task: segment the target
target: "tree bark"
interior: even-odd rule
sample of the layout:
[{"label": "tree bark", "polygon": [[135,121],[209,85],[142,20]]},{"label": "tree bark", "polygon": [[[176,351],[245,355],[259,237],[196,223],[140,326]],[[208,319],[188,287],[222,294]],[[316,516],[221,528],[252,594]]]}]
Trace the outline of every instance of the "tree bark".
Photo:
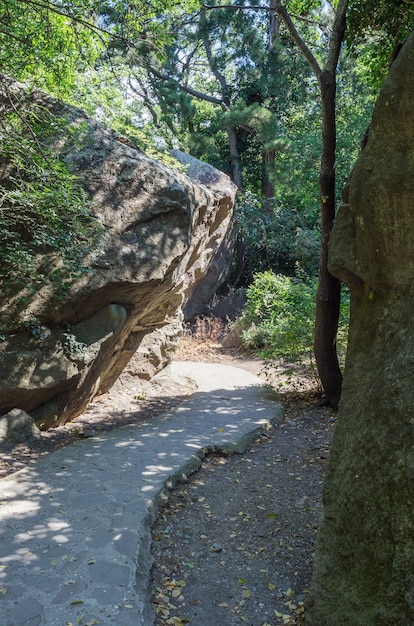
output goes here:
[{"label": "tree bark", "polygon": [[273,179],[272,174],[272,170],[274,170],[275,162],[275,150],[267,150],[263,153],[262,160],[262,187],[261,191],[264,198],[273,198],[275,194],[275,188]]},{"label": "tree bark", "polygon": [[321,382],[329,403],[333,408],[337,408],[341,393],[342,377],[338,361],[336,347],[336,337],[340,307],[340,282],[329,273],[327,265],[328,257],[328,242],[335,215],[335,177],[336,141],[336,74],[340,51],[345,31],[346,13],[349,0],[339,0],[332,29],[325,68],[322,70],[316,58],[305,41],[298,32],[282,0],[274,0],[276,10],[288,29],[290,35],[310,66],[319,83],[322,107],[322,143],[323,143],[319,181],[321,204],[321,247],[316,308],[314,344],[315,358]]},{"label": "tree bark", "polygon": [[231,166],[232,174],[232,179],[239,189],[242,189],[242,171],[240,155],[238,150],[237,139],[237,133],[235,128],[231,126],[227,126],[227,132],[229,143],[229,150]]},{"label": "tree bark", "polygon": [[322,107],[322,131],[323,143],[319,183],[321,202],[321,243],[315,323],[314,344],[314,352],[319,376],[329,403],[333,408],[337,409],[341,393],[342,377],[337,357],[336,338],[340,308],[340,283],[338,279],[332,276],[328,270],[328,242],[335,216],[336,205],[335,192],[336,119],[335,105],[336,91],[336,76],[328,70],[324,70],[319,79]]}]

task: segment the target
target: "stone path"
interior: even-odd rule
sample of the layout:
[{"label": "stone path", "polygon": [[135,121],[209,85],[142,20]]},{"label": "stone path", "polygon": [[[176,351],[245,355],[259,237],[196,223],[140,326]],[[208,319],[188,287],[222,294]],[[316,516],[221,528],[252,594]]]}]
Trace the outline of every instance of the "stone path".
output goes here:
[{"label": "stone path", "polygon": [[177,408],[148,422],[126,427],[82,441],[41,457],[19,472],[0,481],[0,626],[68,626],[101,624],[113,626],[150,626],[154,619],[148,591],[149,574],[151,565],[150,530],[160,501],[180,477],[197,469],[206,451],[212,448],[245,448],[251,439],[270,422],[281,420],[282,408],[267,397],[260,379],[243,370],[219,364],[177,362],[172,364],[170,376],[192,378],[199,390]]}]

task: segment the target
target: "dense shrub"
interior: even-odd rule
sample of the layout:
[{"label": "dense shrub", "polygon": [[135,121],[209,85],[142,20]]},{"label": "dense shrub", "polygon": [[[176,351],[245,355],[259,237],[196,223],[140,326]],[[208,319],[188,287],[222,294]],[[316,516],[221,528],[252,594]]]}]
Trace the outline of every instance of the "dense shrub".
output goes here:
[{"label": "dense shrub", "polygon": [[[243,342],[263,358],[270,359],[282,358],[289,362],[312,358],[313,348],[313,336],[317,282],[315,278],[303,277],[293,277],[277,274],[271,271],[256,274],[247,291],[247,303],[239,323],[243,329]],[[349,309],[348,296],[344,291],[340,327],[338,335],[340,357],[342,361],[345,352],[348,314]]]}]

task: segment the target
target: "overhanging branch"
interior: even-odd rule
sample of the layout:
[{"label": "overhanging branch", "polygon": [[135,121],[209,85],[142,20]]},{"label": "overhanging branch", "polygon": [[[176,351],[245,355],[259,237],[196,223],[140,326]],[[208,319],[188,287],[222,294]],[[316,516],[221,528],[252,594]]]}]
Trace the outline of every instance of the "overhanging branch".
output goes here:
[{"label": "overhanging branch", "polygon": [[214,97],[199,91],[177,81],[169,76],[164,74],[153,67],[148,67],[146,70],[160,80],[171,82],[175,84],[177,88],[186,93],[200,99],[225,108],[225,104],[221,98]]},{"label": "overhanging branch", "polygon": [[293,40],[307,61],[318,80],[322,71],[316,59],[308,46],[297,30],[292,20],[290,15],[280,0],[276,0],[275,5],[275,9],[285,24]]}]

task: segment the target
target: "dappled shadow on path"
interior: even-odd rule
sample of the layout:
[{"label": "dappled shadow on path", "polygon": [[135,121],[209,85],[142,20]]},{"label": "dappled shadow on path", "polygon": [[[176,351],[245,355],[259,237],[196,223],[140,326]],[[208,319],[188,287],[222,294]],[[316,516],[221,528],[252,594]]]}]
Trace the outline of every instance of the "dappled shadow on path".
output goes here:
[{"label": "dappled shadow on path", "polygon": [[0,513],[0,588],[10,612],[18,598],[25,598],[32,608],[38,602],[42,615],[76,599],[89,604],[109,585],[114,586],[113,596],[119,604],[135,568],[141,527],[164,485],[172,485],[181,472],[195,470],[201,459],[200,452],[216,447],[231,448],[250,433],[268,426],[277,413],[277,405],[266,398],[260,385],[229,389],[219,389],[212,392],[197,392],[168,413],[80,441],[42,457],[19,472],[3,480]]}]

